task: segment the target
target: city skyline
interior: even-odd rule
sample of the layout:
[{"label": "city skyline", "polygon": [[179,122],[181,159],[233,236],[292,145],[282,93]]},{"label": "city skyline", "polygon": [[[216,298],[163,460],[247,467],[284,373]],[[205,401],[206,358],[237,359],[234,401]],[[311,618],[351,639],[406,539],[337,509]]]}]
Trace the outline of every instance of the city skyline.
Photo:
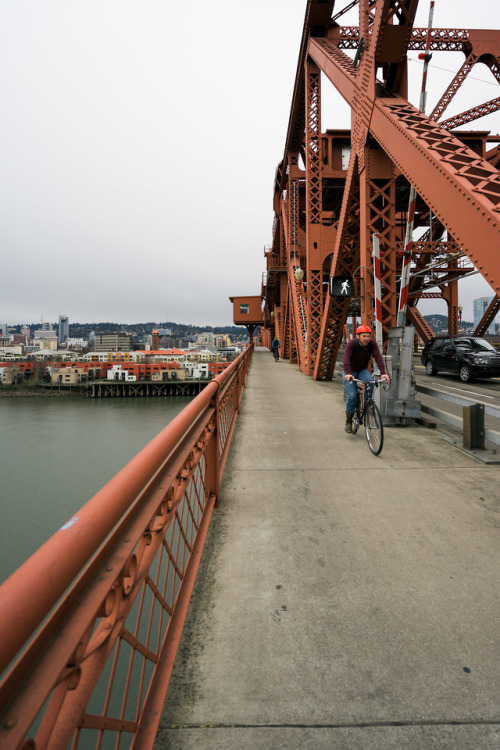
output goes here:
[{"label": "city skyline", "polygon": [[[115,320],[124,324],[136,320],[183,320],[194,325],[230,325],[233,317],[229,296],[258,294],[265,265],[263,251],[272,239],[274,173],[283,153],[307,0],[259,0],[241,9],[224,0],[214,6],[195,0],[190,6],[189,46],[182,34],[171,33],[184,23],[183,7],[154,0],[145,8],[130,0],[67,2],[60,0],[0,4],[0,93],[5,110],[0,126],[0,236],[3,279],[0,318],[6,322],[57,319],[62,309],[71,319]],[[464,0],[438,0],[433,26],[500,28],[500,4],[486,1],[473,8]],[[450,115],[496,96],[498,85],[486,68],[477,65],[448,110]],[[428,112],[454,75],[453,53],[435,53],[430,65]],[[349,110],[326,81],[322,98],[322,129],[350,127]],[[483,277],[475,276],[460,282],[460,297],[464,318],[473,320],[472,299],[493,294]],[[418,103],[422,67],[415,52],[409,62],[410,102]],[[500,115],[497,111],[474,123],[474,128],[500,133]],[[425,300],[418,306],[422,313],[446,313],[445,301]],[[429,4],[420,1],[415,26],[426,26]],[[341,24],[357,23],[357,7],[342,16]],[[229,17],[239,33],[224,31]],[[336,2],[336,11],[349,4]]]}]

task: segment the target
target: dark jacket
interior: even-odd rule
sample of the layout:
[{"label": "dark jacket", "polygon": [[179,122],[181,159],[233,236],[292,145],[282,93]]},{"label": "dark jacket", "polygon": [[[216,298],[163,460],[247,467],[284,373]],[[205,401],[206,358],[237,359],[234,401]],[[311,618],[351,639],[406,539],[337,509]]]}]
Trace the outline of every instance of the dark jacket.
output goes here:
[{"label": "dark jacket", "polygon": [[345,348],[343,358],[343,369],[345,374],[348,375],[362,370],[367,368],[370,358],[373,356],[380,370],[381,375],[386,373],[386,372],[380,349],[375,341],[371,339],[366,347],[361,346],[358,339],[356,338],[349,341]]}]

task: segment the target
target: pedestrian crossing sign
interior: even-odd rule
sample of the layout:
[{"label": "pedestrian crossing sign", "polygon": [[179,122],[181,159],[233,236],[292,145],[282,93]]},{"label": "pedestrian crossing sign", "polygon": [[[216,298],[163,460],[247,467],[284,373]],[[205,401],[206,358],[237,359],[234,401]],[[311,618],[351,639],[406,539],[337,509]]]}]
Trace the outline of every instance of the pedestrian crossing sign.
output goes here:
[{"label": "pedestrian crossing sign", "polygon": [[329,281],[329,287],[330,295],[336,297],[352,297],[354,290],[353,280],[352,276],[332,276]]}]

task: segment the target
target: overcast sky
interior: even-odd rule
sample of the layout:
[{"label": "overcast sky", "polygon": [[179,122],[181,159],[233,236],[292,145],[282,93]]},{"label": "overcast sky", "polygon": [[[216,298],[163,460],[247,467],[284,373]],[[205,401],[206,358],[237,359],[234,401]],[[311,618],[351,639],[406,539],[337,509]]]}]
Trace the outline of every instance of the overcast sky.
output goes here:
[{"label": "overcast sky", "polygon": [[[271,242],[273,182],[276,166],[282,158],[307,0],[253,0],[244,4],[228,0],[177,2],[170,0],[0,0],[0,243],[1,249],[0,322],[19,323],[57,320],[59,314],[69,315],[70,322],[179,322],[200,325],[224,325],[233,323],[229,295],[259,294],[264,264],[263,249]],[[499,0],[435,0],[434,27],[500,28]],[[498,85],[485,66],[477,66],[444,117],[498,96]],[[429,72],[428,113],[464,59],[461,54],[434,54]],[[349,111],[327,81],[323,86],[322,129],[350,127]],[[479,275],[463,283],[459,292],[465,319],[472,319],[472,298],[493,293]],[[422,67],[412,53],[410,100],[418,107]],[[500,133],[499,112],[477,121],[472,127]],[[426,26],[430,2],[421,0],[416,25]],[[422,312],[447,312],[444,301],[422,305]],[[357,8],[339,22],[358,24]],[[349,0],[336,1],[336,12],[349,4]]]}]

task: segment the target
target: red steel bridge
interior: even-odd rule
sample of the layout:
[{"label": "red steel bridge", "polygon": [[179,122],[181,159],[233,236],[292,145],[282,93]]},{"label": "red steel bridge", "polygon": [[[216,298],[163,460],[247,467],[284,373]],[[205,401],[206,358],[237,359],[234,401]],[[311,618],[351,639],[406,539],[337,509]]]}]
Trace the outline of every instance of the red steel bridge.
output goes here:
[{"label": "red steel bridge", "polygon": [[[456,130],[499,108],[500,96],[446,121],[446,108],[475,64],[482,63],[500,83],[500,32],[449,28],[432,30],[431,50],[463,52],[464,63],[430,115],[418,110],[407,101],[407,52],[425,48],[426,30],[413,26],[418,0],[359,0],[359,26],[341,26],[343,11],[356,5],[325,0],[308,0],[285,149],[274,180],[274,228],[262,293],[265,299],[263,340],[276,333],[287,357],[297,361],[301,370],[317,379],[330,379],[349,314],[370,321],[374,314],[374,286],[371,265],[372,234],[379,235],[382,252],[382,308],[384,332],[396,325],[398,289],[410,186],[417,190],[415,228],[422,232],[414,246],[408,317],[424,340],[430,333],[417,307],[419,299],[438,295],[448,302],[450,332],[456,331],[459,311],[458,285],[464,276],[478,269],[497,295],[479,327],[484,329],[500,307],[500,187],[498,139],[484,131]],[[210,516],[219,496],[219,486],[252,352],[252,346],[221,375],[216,378],[174,421],[0,588],[0,746],[2,750],[93,747],[152,748]],[[352,130],[321,130],[321,72],[347,101],[352,111]],[[357,293],[350,299],[328,296],[327,281],[334,275],[354,277]]]},{"label": "red steel bridge", "polygon": [[[442,298],[447,302],[449,333],[458,333],[459,309],[458,286],[463,277],[479,271],[496,295],[476,331],[484,332],[500,309],[500,174],[500,138],[484,130],[459,129],[500,108],[500,96],[446,120],[446,109],[475,65],[486,66],[493,80],[500,82],[500,31],[447,28],[431,28],[430,51],[462,52],[463,64],[428,116],[407,100],[408,52],[426,50],[427,29],[413,27],[418,0],[361,0],[349,3],[313,0],[308,1],[284,153],[276,172],[274,187],[274,225],[261,292],[264,299],[265,344],[276,334],[283,347],[283,356],[297,362],[300,370],[319,380],[331,379],[347,320],[352,314],[367,323],[374,319],[374,278],[372,268],[372,236],[378,235],[381,249],[382,321],[385,340],[389,329],[397,324],[398,297],[411,185],[417,192],[414,223],[416,240],[412,252],[407,318],[425,342],[432,334],[417,306],[425,298]],[[352,130],[321,129],[321,88],[322,74],[350,106]],[[354,277],[354,298],[329,296],[328,281],[332,276]],[[359,5],[359,26],[341,26],[344,12]]]}]

